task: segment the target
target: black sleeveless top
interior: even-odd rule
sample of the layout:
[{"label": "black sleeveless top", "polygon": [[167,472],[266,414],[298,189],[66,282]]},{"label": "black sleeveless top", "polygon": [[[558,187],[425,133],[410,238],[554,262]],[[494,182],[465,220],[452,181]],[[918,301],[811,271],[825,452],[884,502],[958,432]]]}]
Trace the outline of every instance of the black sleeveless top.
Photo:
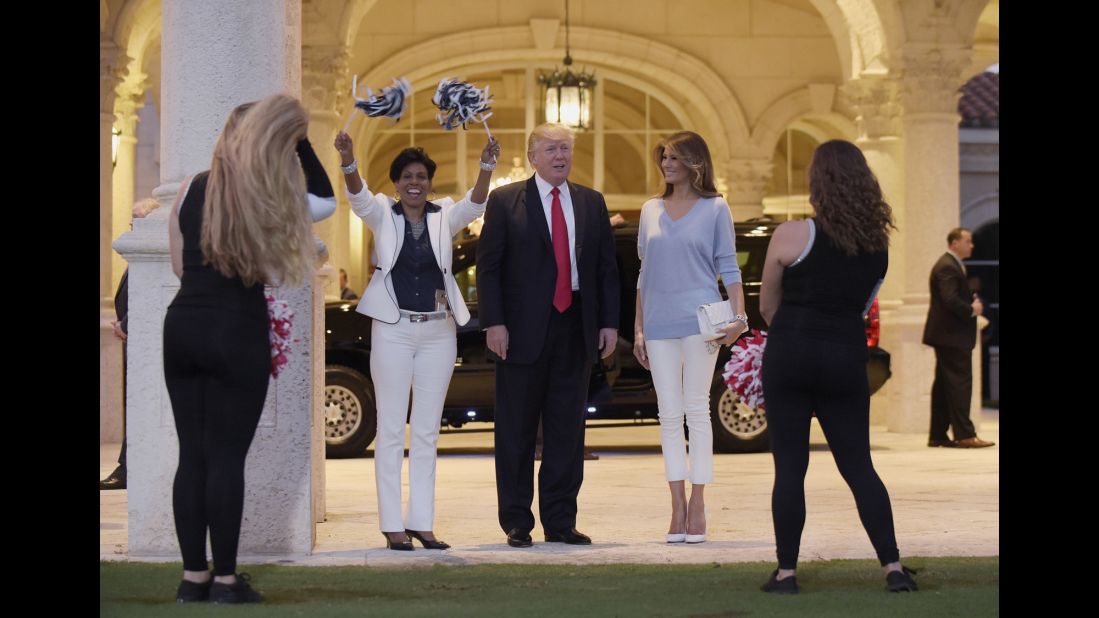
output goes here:
[{"label": "black sleeveless top", "polygon": [[180,290],[170,306],[214,307],[252,314],[258,318],[267,319],[267,311],[263,284],[247,287],[239,277],[225,277],[205,261],[201,246],[201,235],[208,171],[203,171],[194,177],[179,210],[179,224],[183,239],[182,257],[183,271]]},{"label": "black sleeveless top", "polygon": [[810,219],[815,229],[815,238],[807,255],[784,270],[782,282],[782,299],[768,333],[768,338],[805,337],[845,344],[865,346],[865,328],[863,314],[878,283],[885,276],[888,265],[888,252],[861,253],[850,257],[838,249],[816,221]]}]

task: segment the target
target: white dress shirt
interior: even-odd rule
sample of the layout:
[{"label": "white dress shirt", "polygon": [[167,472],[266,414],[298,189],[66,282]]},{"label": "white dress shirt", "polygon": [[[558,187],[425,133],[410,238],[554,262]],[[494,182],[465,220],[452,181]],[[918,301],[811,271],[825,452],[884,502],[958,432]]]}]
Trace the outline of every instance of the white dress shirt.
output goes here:
[{"label": "white dress shirt", "polygon": [[[571,289],[576,292],[579,288],[575,249],[576,240],[575,227],[575,215],[567,181],[558,186],[560,190],[559,197],[567,228],[571,276]],[[552,212],[552,203],[553,197],[551,193],[553,186],[536,173],[535,178],[552,242],[553,235]]]}]

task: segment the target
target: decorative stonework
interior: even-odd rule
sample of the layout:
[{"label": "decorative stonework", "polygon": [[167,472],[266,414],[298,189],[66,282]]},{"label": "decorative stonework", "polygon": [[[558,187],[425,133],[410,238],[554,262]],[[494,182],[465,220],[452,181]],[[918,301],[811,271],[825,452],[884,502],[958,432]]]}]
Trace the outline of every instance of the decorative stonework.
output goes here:
[{"label": "decorative stonework", "polygon": [[114,107],[116,118],[116,126],[126,135],[133,137],[137,122],[137,113],[145,104],[145,93],[149,85],[147,75],[131,71],[124,81],[117,86]]},{"label": "decorative stonework", "polygon": [[900,102],[899,86],[895,79],[862,78],[845,83],[841,89],[845,100],[854,113],[860,136],[864,139],[878,139],[899,136],[901,127],[900,119],[902,110]]},{"label": "decorative stonework", "polygon": [[922,113],[957,113],[957,105],[961,95],[960,88],[963,82],[961,78],[963,70],[968,66],[972,50],[957,48],[950,49],[939,48],[905,50],[900,55],[899,65],[900,69],[901,101],[905,114]]},{"label": "decorative stonework", "polygon": [[761,204],[773,174],[773,162],[769,159],[727,159],[723,166],[729,187],[727,201],[731,204]]},{"label": "decorative stonework", "polygon": [[309,45],[302,48],[302,100],[307,109],[314,112],[327,112],[339,114],[350,105],[350,95],[351,79],[349,73],[349,52],[345,46],[321,46]]},{"label": "decorative stonework", "polygon": [[126,55],[122,49],[109,40],[101,40],[100,64],[101,70],[101,84],[100,88],[101,100],[101,112],[113,113],[116,90],[126,77],[129,72],[129,65],[133,60]]}]

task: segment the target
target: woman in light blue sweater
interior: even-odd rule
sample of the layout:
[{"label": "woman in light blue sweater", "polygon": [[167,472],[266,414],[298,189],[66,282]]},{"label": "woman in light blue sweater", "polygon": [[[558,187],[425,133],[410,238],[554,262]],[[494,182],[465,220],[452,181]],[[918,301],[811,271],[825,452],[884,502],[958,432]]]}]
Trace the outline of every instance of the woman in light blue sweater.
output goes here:
[{"label": "woman in light blue sweater", "polygon": [[[698,134],[684,130],[668,137],[658,145],[653,154],[666,182],[663,195],[649,200],[642,206],[637,249],[642,262],[638,285],[634,353],[640,363],[651,371],[658,400],[662,450],[672,501],[672,517],[667,536],[667,543],[699,543],[705,541],[706,519],[703,488],[713,479],[712,433],[709,411],[709,393],[717,356],[717,346],[707,344],[700,332],[696,315],[698,305],[722,301],[717,281],[720,274],[734,314],[738,319],[725,328],[725,336],[713,342],[729,345],[748,328],[740,272],[736,257],[734,228],[728,204],[715,189],[713,167],[707,145]],[[683,432],[684,418],[690,433],[689,472]],[[685,479],[692,480],[690,502],[686,498]]]}]

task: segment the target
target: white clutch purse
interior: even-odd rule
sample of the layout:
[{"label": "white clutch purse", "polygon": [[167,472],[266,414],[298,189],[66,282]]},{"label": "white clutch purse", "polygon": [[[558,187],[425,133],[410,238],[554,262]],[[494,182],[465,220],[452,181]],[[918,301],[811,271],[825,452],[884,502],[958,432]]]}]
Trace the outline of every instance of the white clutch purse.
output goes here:
[{"label": "white clutch purse", "polygon": [[735,321],[743,321],[747,326],[747,320],[746,316],[734,314],[728,301],[721,301],[707,304],[699,305],[696,311],[700,332],[704,340],[709,341],[724,337],[725,333],[721,329]]}]

